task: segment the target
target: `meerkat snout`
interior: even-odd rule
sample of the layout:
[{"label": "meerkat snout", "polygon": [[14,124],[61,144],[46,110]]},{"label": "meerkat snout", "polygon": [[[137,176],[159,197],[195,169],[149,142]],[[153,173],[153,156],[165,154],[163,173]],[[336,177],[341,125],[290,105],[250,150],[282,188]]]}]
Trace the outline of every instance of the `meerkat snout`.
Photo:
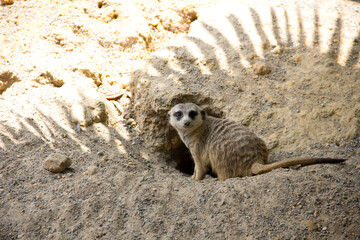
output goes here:
[{"label": "meerkat snout", "polygon": [[190,125],[190,121],[189,120],[185,120],[184,122],[184,126],[188,127]]}]

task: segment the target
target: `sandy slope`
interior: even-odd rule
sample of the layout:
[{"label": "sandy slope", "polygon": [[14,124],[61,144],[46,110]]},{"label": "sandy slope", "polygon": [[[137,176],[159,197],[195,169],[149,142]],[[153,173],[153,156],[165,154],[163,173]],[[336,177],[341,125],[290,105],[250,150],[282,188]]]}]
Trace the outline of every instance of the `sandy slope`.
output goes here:
[{"label": "sandy slope", "polygon": [[[324,115],[304,117],[304,125],[324,121],[330,129],[340,128],[328,138],[321,135],[311,144],[309,138],[299,142],[294,133],[284,131],[280,139],[272,139],[265,115],[243,120],[227,107],[223,113],[233,118],[238,117],[258,133],[263,135],[272,147],[272,161],[291,156],[308,155],[345,157],[350,159],[343,164],[310,166],[291,169],[280,169],[264,175],[218,182],[210,176],[201,182],[192,181],[189,175],[175,169],[163,155],[151,152],[145,145],[142,130],[134,119],[136,114],[128,110],[131,97],[129,84],[131,72],[139,61],[168,43],[173,37],[186,34],[196,12],[206,12],[215,2],[193,4],[189,1],[123,1],[43,1],[17,1],[12,5],[0,6],[0,239],[360,239],[360,213],[359,165],[360,141],[356,127],[359,81],[358,58],[352,59],[348,66],[330,60],[331,56],[319,54],[318,50],[302,49],[288,49],[279,57],[274,53],[271,68],[281,65],[286,67],[292,78],[287,88],[282,85],[282,72],[278,69],[270,74],[267,81],[277,89],[275,119],[282,115],[288,117],[298,114],[295,109],[287,109],[282,94],[296,94],[290,101],[296,102],[298,95],[295,87],[303,86],[307,97],[315,99],[313,108],[317,109],[319,101],[331,101],[324,105]],[[50,173],[43,168],[43,161],[53,152],[59,152],[70,157],[73,163],[71,168],[60,174]],[[259,104],[251,96],[259,96],[266,92],[266,81],[254,75],[250,67],[243,72],[256,80],[243,85],[244,98],[250,106]],[[121,89],[126,93],[117,101],[107,102],[101,94],[115,92]],[[216,103],[220,109],[239,89],[229,83],[224,88],[230,90],[224,102]],[[328,77],[335,75],[339,92],[327,91]],[[360,6],[354,2],[345,2],[354,16],[360,12]],[[315,74],[317,81],[305,80],[302,75],[311,74],[312,66],[317,66]],[[318,99],[305,90],[312,87],[327,99]],[[91,176],[87,170],[89,166],[97,166],[98,172]],[[342,1],[331,1],[337,7],[342,8]],[[312,108],[312,101],[306,101],[306,109]],[[274,126],[270,130],[280,131],[283,126]],[[214,70],[214,78],[222,74]],[[298,142],[295,148],[290,141]],[[343,117],[341,121],[333,120]],[[336,97],[343,94],[344,98]]]}]

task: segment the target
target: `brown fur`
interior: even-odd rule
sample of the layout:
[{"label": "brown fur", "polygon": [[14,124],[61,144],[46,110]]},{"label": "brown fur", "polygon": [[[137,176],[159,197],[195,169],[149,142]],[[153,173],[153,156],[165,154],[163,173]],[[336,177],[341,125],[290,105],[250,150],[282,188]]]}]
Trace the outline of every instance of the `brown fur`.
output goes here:
[{"label": "brown fur", "polygon": [[[178,132],[181,138],[190,151],[195,163],[194,175],[191,177],[196,180],[202,180],[208,171],[211,170],[217,174],[219,180],[224,180],[229,178],[255,175],[271,171],[276,168],[285,167],[302,164],[302,165],[320,163],[336,163],[344,161],[344,159],[320,158],[302,158],[286,159],[277,163],[268,164],[268,150],[263,140],[258,137],[247,128],[240,124],[230,120],[217,118],[209,116],[198,106],[192,103],[187,103],[174,106],[168,113],[170,123]],[[191,114],[195,115],[194,112],[198,113],[192,118]]]}]

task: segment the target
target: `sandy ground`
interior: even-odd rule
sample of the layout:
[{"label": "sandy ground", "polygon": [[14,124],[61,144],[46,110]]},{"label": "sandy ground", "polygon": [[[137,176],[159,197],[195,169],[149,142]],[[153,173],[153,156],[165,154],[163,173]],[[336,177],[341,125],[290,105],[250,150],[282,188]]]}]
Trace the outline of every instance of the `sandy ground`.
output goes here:
[{"label": "sandy ground", "polygon": [[[150,149],[141,127],[137,122],[135,108],[131,111],[132,104],[131,73],[143,59],[151,59],[153,53],[169,44],[170,40],[187,34],[190,26],[207,9],[216,6],[216,1],[202,1],[195,3],[188,1],[42,1],[16,1],[10,5],[0,5],[0,239],[360,239],[360,164],[359,51],[355,47],[350,55],[337,54],[336,49],[352,48],[333,39],[331,51],[324,55],[321,49],[289,48],[263,56],[254,49],[249,59],[257,60],[269,57],[272,61],[267,63],[272,71],[265,79],[256,75],[252,67],[236,66],[247,81],[238,86],[230,81],[224,84],[223,94],[213,88],[214,78],[225,74],[216,65],[209,77],[207,88],[212,89],[216,107],[223,110],[220,114],[239,120],[264,138],[271,149],[271,162],[292,156],[309,155],[349,158],[344,164],[320,165],[276,170],[265,175],[231,179],[221,182],[210,176],[199,182],[191,180],[188,166],[178,171],[165,156]],[[45,159],[54,151],[67,156],[73,161],[71,167],[62,173],[51,173],[43,168]],[[357,19],[360,9],[360,5],[354,1],[331,1],[331,7],[349,10],[349,19]],[[257,106],[261,109],[277,107],[261,114],[250,112],[241,116],[231,109],[229,102],[241,105],[244,111],[250,106]],[[287,119],[302,119],[299,129],[288,123],[279,124],[281,116]],[[122,92],[123,96],[115,101],[107,101],[103,95]],[[272,96],[267,95],[268,83],[277,93]],[[345,19],[342,26],[354,24],[358,30],[360,22],[351,23]],[[300,97],[304,102],[300,110],[296,108]],[[322,127],[319,136],[310,134]],[[188,59],[183,58],[183,65],[188,66]],[[306,134],[301,135],[301,129],[308,129]],[[184,79],[185,86],[193,86]],[[358,47],[359,38],[353,44]]]}]

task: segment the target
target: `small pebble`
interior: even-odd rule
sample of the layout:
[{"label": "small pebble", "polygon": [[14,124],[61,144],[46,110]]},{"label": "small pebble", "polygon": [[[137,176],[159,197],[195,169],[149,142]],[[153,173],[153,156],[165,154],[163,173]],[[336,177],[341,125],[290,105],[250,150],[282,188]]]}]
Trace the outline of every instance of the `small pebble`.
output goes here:
[{"label": "small pebble", "polygon": [[294,62],[299,63],[303,60],[302,59],[300,55],[295,54],[293,58]]},{"label": "small pebble", "polygon": [[280,46],[276,46],[275,48],[270,51],[274,54],[280,54],[284,51],[283,50]]},{"label": "small pebble", "polygon": [[105,155],[101,158],[100,162],[103,163],[104,163],[109,160],[109,157],[106,155]]},{"label": "small pebble", "polygon": [[98,171],[98,167],[96,166],[89,166],[87,169],[87,174],[90,175],[95,175]]},{"label": "small pebble", "polygon": [[314,222],[313,220],[308,220],[306,223],[306,224],[308,231],[313,232],[318,230],[318,228]]},{"label": "small pebble", "polygon": [[261,62],[256,62],[253,66],[253,67],[255,74],[260,75],[265,75],[270,73],[270,68],[268,64]]},{"label": "small pebble", "polygon": [[317,218],[318,212],[316,209],[313,214],[315,218],[316,216]]},{"label": "small pebble", "polygon": [[135,123],[136,124],[134,119],[133,118],[129,118],[126,122],[126,124],[131,126]]},{"label": "small pebble", "polygon": [[237,84],[233,81],[231,81],[227,84],[230,84],[228,85],[232,87],[236,85]]}]

